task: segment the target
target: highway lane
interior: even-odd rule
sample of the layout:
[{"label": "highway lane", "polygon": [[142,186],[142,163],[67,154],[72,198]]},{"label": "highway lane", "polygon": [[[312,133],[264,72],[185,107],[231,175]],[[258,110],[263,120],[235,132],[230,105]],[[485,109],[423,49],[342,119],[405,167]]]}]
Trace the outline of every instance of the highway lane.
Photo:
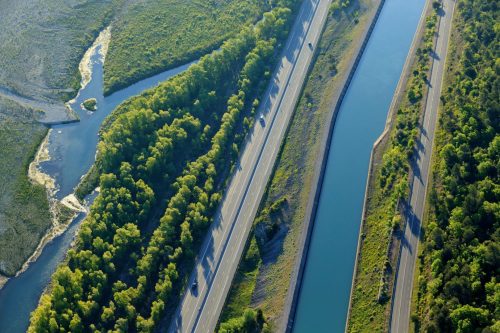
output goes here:
[{"label": "highway lane", "polygon": [[443,0],[443,9],[440,13],[441,17],[431,73],[429,89],[425,106],[425,110],[421,133],[417,145],[417,157],[412,161],[413,177],[411,184],[409,205],[406,216],[407,221],[401,247],[396,279],[394,294],[392,301],[390,331],[394,333],[409,332],[409,326],[411,301],[414,278],[414,272],[421,226],[426,200],[427,185],[429,178],[431,156],[441,92],[443,76],[445,72],[445,61],[447,52],[453,13],[455,4],[454,0]]},{"label": "highway lane", "polygon": [[213,223],[201,248],[194,270],[189,279],[189,286],[196,280],[199,285],[195,291],[187,289],[171,322],[169,332],[212,332],[216,325],[245,245],[250,229],[270,176],[279,150],[313,57],[313,51],[308,44],[316,45],[328,14],[328,10],[331,0],[305,0],[299,11],[271,83],[263,98],[259,113],[264,115],[264,125],[257,121],[240,156],[237,170],[233,175]]}]

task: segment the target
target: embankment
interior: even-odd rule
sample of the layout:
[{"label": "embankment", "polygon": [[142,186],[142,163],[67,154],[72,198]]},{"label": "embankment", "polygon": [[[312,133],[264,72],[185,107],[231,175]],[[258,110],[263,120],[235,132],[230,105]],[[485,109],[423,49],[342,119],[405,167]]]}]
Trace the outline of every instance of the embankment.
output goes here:
[{"label": "embankment", "polygon": [[336,118],[344,97],[358,65],[384,4],[385,0],[379,0],[376,11],[374,12],[369,20],[369,24],[363,33],[358,45],[355,50],[356,56],[352,58],[342,79],[341,89],[334,96],[332,100],[333,107],[327,123],[328,129],[323,136],[321,142],[321,150],[323,154],[319,156],[314,174],[310,198],[306,209],[303,227],[302,237],[299,244],[300,248],[300,254],[297,259],[296,267],[293,273],[289,290],[294,292],[289,292],[284,318],[283,331],[292,332],[297,306],[302,281],[312,232],[317,208],[329,153],[329,149]]},{"label": "embankment", "polygon": [[[81,212],[86,212],[88,208],[83,206],[72,193],[61,200],[57,200],[55,196],[57,189],[57,185],[54,178],[47,174],[41,171],[40,166],[42,162],[50,160],[49,147],[49,138],[52,130],[49,130],[45,138],[41,143],[33,160],[30,164],[28,170],[28,177],[31,182],[42,185],[46,190],[52,217],[52,224],[45,234],[40,240],[36,248],[30,257],[24,263],[20,270],[16,272],[15,277],[22,273],[28,268],[30,264],[37,260],[46,245],[66,230],[72,220]],[[81,89],[85,87],[91,79],[92,73],[92,69],[90,57],[99,46],[99,51],[104,61],[110,38],[110,27],[106,27],[99,35],[91,47],[87,50],[80,63],[79,68],[82,76]],[[51,121],[39,120],[46,125],[57,125],[70,123],[79,121],[74,111],[69,106],[71,101],[66,104],[66,110],[67,114],[75,115],[70,119],[59,119]],[[8,280],[8,277],[0,276],[0,290]]]},{"label": "embankment", "polygon": [[[423,10],[406,59],[394,94],[388,112],[385,126],[383,131],[374,143],[370,156],[369,164],[364,197],[363,206],[356,253],[356,259],[353,272],[346,325],[347,332],[351,315],[353,293],[357,277],[358,267],[360,261],[362,244],[364,240],[363,236],[363,232],[367,219],[367,211],[368,203],[375,186],[375,174],[377,165],[381,163],[382,157],[387,146],[395,121],[397,110],[400,106],[405,96],[407,86],[412,73],[412,69],[414,65],[416,56],[416,50],[420,45],[422,39],[425,32],[425,20],[431,8],[431,1],[427,1]],[[392,242],[387,245],[387,254],[391,250]]]}]

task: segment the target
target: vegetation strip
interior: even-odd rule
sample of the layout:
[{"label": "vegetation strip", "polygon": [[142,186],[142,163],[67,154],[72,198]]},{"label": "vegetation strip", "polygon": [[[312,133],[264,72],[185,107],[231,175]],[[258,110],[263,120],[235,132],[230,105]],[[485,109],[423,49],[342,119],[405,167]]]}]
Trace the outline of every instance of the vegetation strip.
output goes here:
[{"label": "vegetation strip", "polygon": [[[220,331],[224,332],[249,324],[248,318],[259,318],[266,316],[264,323],[258,320],[252,324],[260,329],[284,330],[287,324],[284,308],[291,305],[285,305],[287,297],[293,295],[289,286],[300,250],[297,244],[300,240],[306,208],[310,197],[310,192],[303,189],[310,189],[314,180],[314,171],[317,167],[317,157],[325,153],[320,146],[324,133],[328,132],[328,124],[334,109],[334,103],[338,97],[354,60],[359,45],[351,41],[361,40],[371,22],[378,7],[374,2],[336,2],[331,5],[330,14],[321,38],[316,47],[318,54],[281,149],[276,165],[248,244],[221,317]],[[338,73],[344,73],[344,77],[338,78]]]},{"label": "vegetation strip", "polygon": [[500,250],[499,168],[498,161],[500,154],[499,76],[500,68],[498,61],[499,47],[498,12],[498,4],[487,1],[459,0],[451,40],[451,48],[443,93],[433,159],[433,186],[429,194],[429,208],[426,214],[418,269],[416,307],[412,316],[414,332],[498,332],[500,328],[498,299],[500,294],[499,267],[498,254]]}]

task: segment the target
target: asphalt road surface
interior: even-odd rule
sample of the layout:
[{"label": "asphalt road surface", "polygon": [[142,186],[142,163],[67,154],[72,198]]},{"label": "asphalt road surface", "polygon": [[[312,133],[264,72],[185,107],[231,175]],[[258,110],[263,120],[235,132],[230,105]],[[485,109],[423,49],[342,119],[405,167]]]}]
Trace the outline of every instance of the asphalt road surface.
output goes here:
[{"label": "asphalt road surface", "polygon": [[409,204],[406,210],[406,217],[407,221],[401,245],[401,250],[396,278],[396,284],[392,302],[390,332],[395,333],[409,332],[410,310],[414,276],[414,272],[422,219],[426,200],[427,185],[429,179],[430,163],[437,116],[441,93],[442,82],[445,69],[445,60],[447,52],[455,1],[451,0],[443,0],[443,8],[440,12],[441,18],[436,46],[430,80],[429,90],[426,102],[425,112],[419,140],[417,144],[417,154],[412,163],[413,174]]},{"label": "asphalt road surface", "polygon": [[[261,99],[262,103],[257,116],[263,115],[264,121],[257,121],[240,156],[237,169],[232,178],[212,225],[202,246],[196,262],[195,268],[189,279],[189,284],[169,327],[169,332],[213,332],[216,325],[242,254],[250,229],[270,176],[279,150],[313,57],[313,50],[317,43],[328,14],[328,10],[331,0],[306,0],[299,11],[269,88]],[[190,287],[195,280],[199,284],[194,290]]]}]

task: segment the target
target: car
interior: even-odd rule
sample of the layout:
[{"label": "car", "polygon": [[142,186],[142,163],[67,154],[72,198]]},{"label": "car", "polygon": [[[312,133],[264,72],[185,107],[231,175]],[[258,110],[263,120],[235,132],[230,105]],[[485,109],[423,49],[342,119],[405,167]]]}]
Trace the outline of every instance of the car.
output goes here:
[{"label": "car", "polygon": [[259,120],[262,126],[264,127],[265,125],[265,119],[263,115],[260,115]]},{"label": "car", "polygon": [[313,46],[311,42],[309,42],[308,45],[310,49],[313,49]]},{"label": "car", "polygon": [[191,290],[194,291],[196,291],[198,286],[198,285],[197,281],[194,281],[191,286]]}]

